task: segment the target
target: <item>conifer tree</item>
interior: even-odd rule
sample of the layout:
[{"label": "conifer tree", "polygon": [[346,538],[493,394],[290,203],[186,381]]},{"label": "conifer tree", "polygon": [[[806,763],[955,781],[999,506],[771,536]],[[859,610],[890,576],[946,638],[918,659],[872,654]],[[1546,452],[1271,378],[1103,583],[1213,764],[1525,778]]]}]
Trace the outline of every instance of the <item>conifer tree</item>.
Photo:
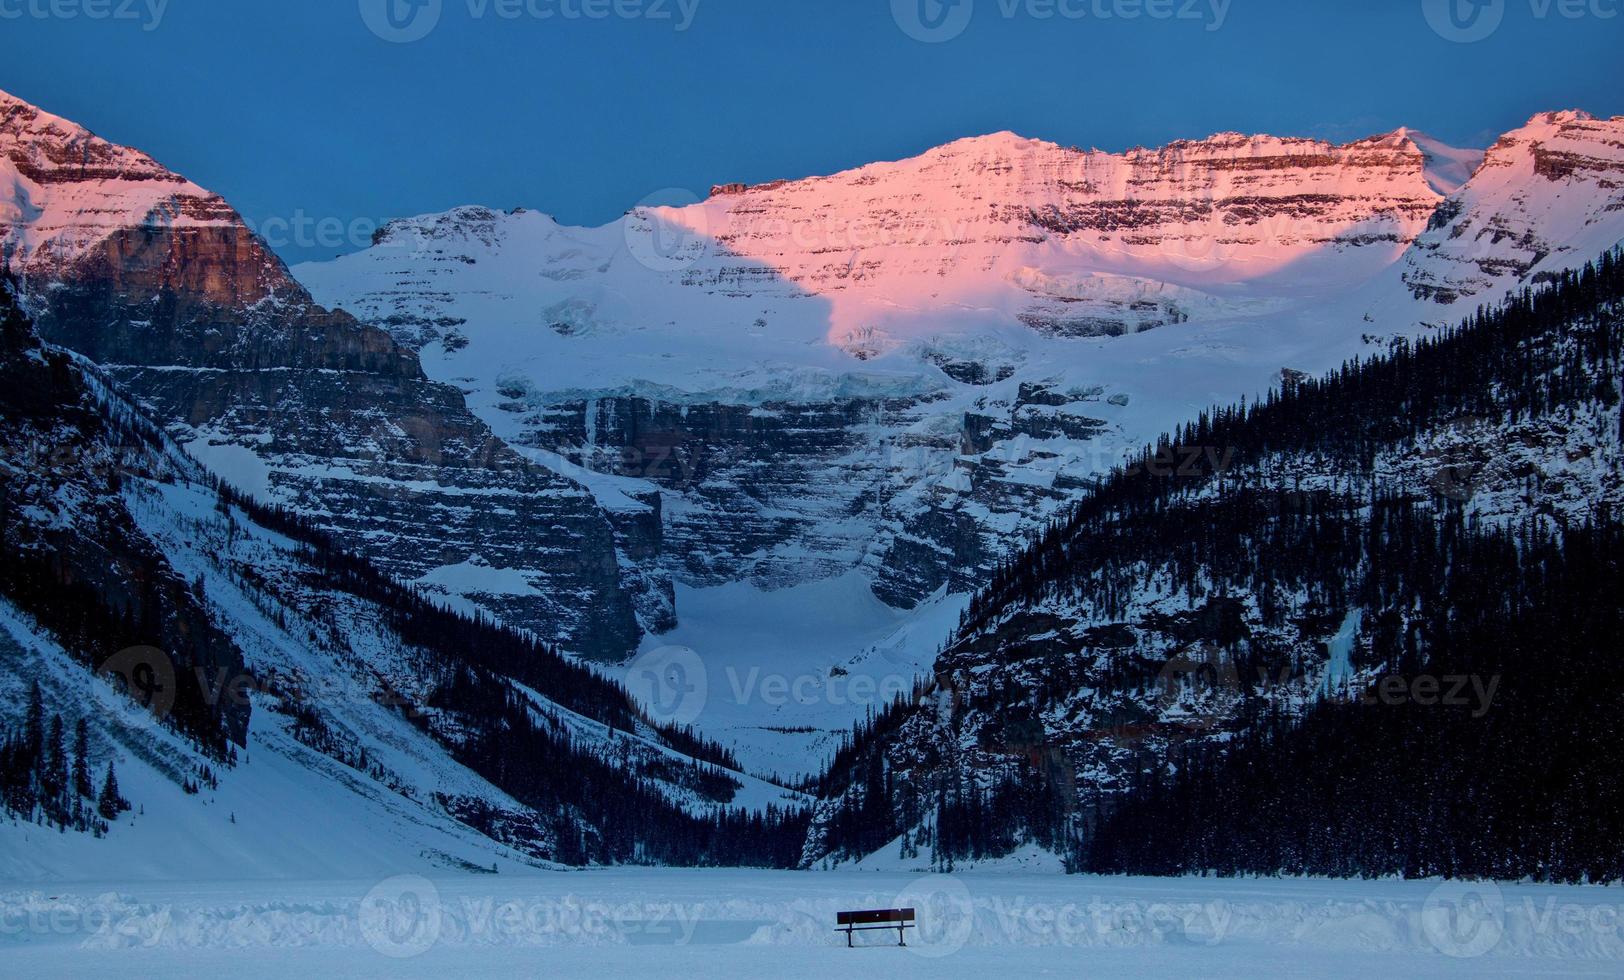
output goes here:
[{"label": "conifer tree", "polygon": [[120,814],[130,808],[130,804],[121,797],[113,763],[109,761],[98,802],[98,811],[102,818],[110,822],[117,819]]},{"label": "conifer tree", "polygon": [[75,731],[74,758],[72,775],[74,795],[78,798],[93,799],[95,795],[95,789],[91,780],[89,764],[88,726],[84,718],[77,720]]}]

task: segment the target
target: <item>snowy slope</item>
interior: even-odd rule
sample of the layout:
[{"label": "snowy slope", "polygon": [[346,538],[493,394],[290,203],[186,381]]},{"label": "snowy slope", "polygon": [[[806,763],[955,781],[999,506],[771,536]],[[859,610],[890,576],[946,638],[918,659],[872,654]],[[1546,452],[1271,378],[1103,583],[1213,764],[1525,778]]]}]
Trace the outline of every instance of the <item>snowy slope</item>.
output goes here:
[{"label": "snowy slope", "polygon": [[[1620,216],[1624,211],[1624,119],[1599,119],[1577,110],[1536,115],[1526,126],[1502,136],[1488,151],[1470,182],[1448,200],[1398,268],[1400,278],[1414,298],[1469,308],[1481,302],[1497,302],[1505,291],[1586,262],[1624,239]],[[1438,310],[1438,319],[1457,317],[1465,310]]]},{"label": "snowy slope", "polygon": [[[121,791],[138,809],[117,822],[102,842],[26,823],[0,822],[0,876],[13,881],[68,881],[105,876],[124,879],[223,880],[377,875],[401,868],[427,869],[496,864],[512,869],[534,865],[534,860],[495,844],[428,805],[305,746],[292,735],[287,717],[270,710],[255,710],[239,765],[222,773],[219,787],[194,796],[182,791],[181,780],[197,778],[201,766],[219,767],[190,743],[151,723],[101,679],[93,677],[9,604],[0,605],[1,682],[9,693],[22,694],[30,680],[39,680],[46,695],[46,710],[72,718],[82,713],[92,722],[92,744],[98,766],[115,763]],[[374,718],[366,741],[383,764],[420,780],[431,772],[453,777],[458,769],[443,752],[403,726]],[[463,779],[461,788],[503,799],[488,786],[472,787]]]},{"label": "snowy slope", "polygon": [[743,581],[700,589],[678,586],[677,601],[684,614],[680,625],[669,634],[644,640],[645,657],[673,650],[689,651],[703,667],[703,701],[690,706],[706,733],[729,743],[748,772],[810,778],[822,772],[854,722],[910,691],[916,678],[928,672],[942,639],[956,623],[968,596],[937,594],[913,610],[896,610],[877,600],[863,575],[853,572],[834,578],[767,591]]},{"label": "snowy slope", "polygon": [[1426,159],[1425,176],[1428,184],[1439,194],[1447,197],[1455,193],[1470,180],[1485,158],[1485,151],[1478,149],[1454,147],[1422,132],[1401,128],[1394,135],[1406,137],[1420,149]]}]

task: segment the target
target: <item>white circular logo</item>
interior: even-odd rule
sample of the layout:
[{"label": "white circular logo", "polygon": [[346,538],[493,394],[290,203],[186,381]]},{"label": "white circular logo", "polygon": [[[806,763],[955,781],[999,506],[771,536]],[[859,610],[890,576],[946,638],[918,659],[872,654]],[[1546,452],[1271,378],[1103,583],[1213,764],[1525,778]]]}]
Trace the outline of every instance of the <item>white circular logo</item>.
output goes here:
[{"label": "white circular logo", "polygon": [[974,11],[974,0],[891,0],[893,18],[901,30],[910,38],[925,43],[941,43],[955,39],[965,31],[971,21]]},{"label": "white circular logo", "polygon": [[[705,209],[691,206],[702,202],[692,191],[679,188],[669,188],[649,194],[621,220],[628,253],[640,264],[656,272],[665,273],[680,271],[706,255],[711,249],[708,214]],[[672,212],[682,208],[680,218]]]},{"label": "white circular logo", "polygon": [[1447,882],[1434,889],[1425,901],[1422,912],[1422,927],[1428,939],[1436,949],[1448,956],[1460,958],[1474,958],[1484,955],[1498,944],[1504,932],[1506,915],[1504,900],[1499,888],[1491,882]]},{"label": "white circular logo", "polygon": [[443,0],[358,0],[360,13],[369,30],[382,40],[403,44],[421,40],[435,29],[443,13]]},{"label": "white circular logo", "polygon": [[1495,33],[1503,21],[1506,9],[1505,0],[1422,0],[1424,16],[1434,32],[1446,40],[1457,43],[1473,43],[1486,39]]},{"label": "white circular logo", "polygon": [[959,879],[951,875],[939,874],[924,877],[911,884],[897,895],[894,908],[914,908],[917,938],[912,937],[907,948],[917,955],[929,958],[942,958],[956,953],[966,945],[974,930],[974,903],[968,887]]},{"label": "white circular logo", "polygon": [[439,938],[442,926],[440,897],[434,884],[421,876],[408,875],[389,878],[372,888],[362,900],[359,909],[359,923],[362,936],[373,949],[386,956],[399,959],[414,957],[432,948]]},{"label": "white circular logo", "polygon": [[708,697],[708,679],[704,662],[692,648],[680,646],[664,646],[640,655],[628,666],[624,683],[628,690],[656,722],[681,726],[692,724],[704,710]]}]

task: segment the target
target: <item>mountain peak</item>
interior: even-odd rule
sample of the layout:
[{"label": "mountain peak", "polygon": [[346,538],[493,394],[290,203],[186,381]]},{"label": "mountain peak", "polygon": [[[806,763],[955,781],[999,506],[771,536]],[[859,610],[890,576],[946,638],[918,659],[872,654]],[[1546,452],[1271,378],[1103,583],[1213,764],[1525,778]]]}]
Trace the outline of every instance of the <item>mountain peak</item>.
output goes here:
[{"label": "mountain peak", "polygon": [[968,137],[956,142],[981,144],[992,146],[1037,144],[1052,146],[1057,145],[1046,141],[1025,137],[1010,130],[1000,130],[994,132]]},{"label": "mountain peak", "polygon": [[231,226],[239,217],[221,199],[163,166],[143,151],[104,140],[78,124],[49,113],[21,99],[0,92],[0,254],[13,269],[37,274],[60,269],[89,255],[114,235],[156,224],[175,226]]},{"label": "mountain peak", "polygon": [[927,150],[925,155],[946,155],[973,152],[1007,153],[1028,150],[1048,151],[1062,149],[1059,145],[1048,141],[1022,136],[1008,129],[994,132],[958,138]]},{"label": "mountain peak", "polygon": [[48,112],[26,100],[0,89],[0,135],[13,128],[12,119],[22,118],[30,131],[42,133],[50,131],[58,131],[70,137],[94,136],[89,130],[72,121]]},{"label": "mountain peak", "polygon": [[1548,157],[1556,153],[1578,153],[1588,158],[1609,161],[1616,165],[1624,159],[1618,148],[1624,136],[1624,116],[1599,117],[1583,110],[1570,109],[1538,113],[1532,116],[1526,124],[1501,136],[1489,150],[1489,160],[1503,163],[1532,155]]},{"label": "mountain peak", "polygon": [[1597,117],[1586,111],[1578,109],[1568,109],[1538,113],[1531,117],[1528,126],[1541,125],[1562,125],[1581,122],[1591,122],[1596,121]]}]

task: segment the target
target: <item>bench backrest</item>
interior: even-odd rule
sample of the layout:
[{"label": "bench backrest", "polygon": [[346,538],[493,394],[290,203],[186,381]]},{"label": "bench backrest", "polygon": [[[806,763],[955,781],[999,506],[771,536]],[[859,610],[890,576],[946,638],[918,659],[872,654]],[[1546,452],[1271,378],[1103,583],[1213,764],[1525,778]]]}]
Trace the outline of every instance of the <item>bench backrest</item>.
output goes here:
[{"label": "bench backrest", "polygon": [[869,925],[873,924],[911,922],[915,920],[915,910],[911,908],[902,909],[852,911],[837,912],[837,925]]}]

